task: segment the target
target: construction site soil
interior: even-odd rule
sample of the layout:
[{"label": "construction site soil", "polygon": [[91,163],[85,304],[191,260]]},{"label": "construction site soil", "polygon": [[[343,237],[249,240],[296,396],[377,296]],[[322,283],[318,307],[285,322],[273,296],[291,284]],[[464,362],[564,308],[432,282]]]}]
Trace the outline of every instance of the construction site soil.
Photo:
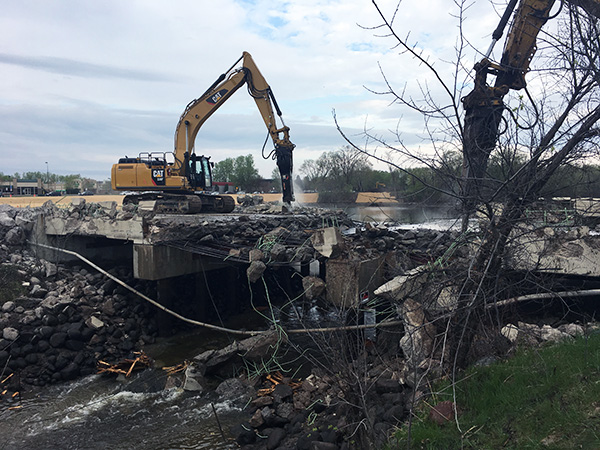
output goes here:
[{"label": "construction site soil", "polygon": [[[0,197],[0,204],[6,204],[17,207],[38,207],[43,205],[46,201],[50,200],[58,205],[70,206],[71,200],[75,195],[69,195],[65,196],[40,196]],[[374,203],[394,205],[398,203],[388,192],[362,192],[357,194],[355,203],[360,204],[370,204]],[[124,195],[95,195],[82,197],[94,202],[113,201],[121,206]],[[319,193],[295,193],[297,204],[314,204],[318,203],[319,197]],[[263,201],[267,203],[281,201],[281,194],[274,193],[258,194],[263,197]],[[231,194],[226,194],[236,198],[238,195]]]}]

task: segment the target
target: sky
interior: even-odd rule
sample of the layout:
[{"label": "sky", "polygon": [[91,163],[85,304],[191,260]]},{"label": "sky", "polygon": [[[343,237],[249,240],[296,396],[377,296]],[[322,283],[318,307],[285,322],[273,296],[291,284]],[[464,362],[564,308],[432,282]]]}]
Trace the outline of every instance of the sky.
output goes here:
[{"label": "sky", "polygon": [[[109,180],[111,166],[124,156],[135,157],[141,152],[172,152],[175,127],[187,104],[201,94],[246,51],[250,53],[275,94],[293,143],[295,174],[306,159],[316,159],[324,152],[338,149],[346,144],[335,126],[333,110],[345,134],[360,142],[363,129],[382,136],[398,128],[406,145],[418,149],[423,145],[423,125],[420,117],[392,102],[392,97],[374,94],[385,89],[382,72],[397,90],[417,90],[431,75],[395,47],[397,42],[378,26],[383,22],[371,0],[169,0],[9,0],[4,2],[0,21],[0,173],[9,174],[37,171]],[[270,177],[276,163],[260,156],[267,132],[253,100],[242,87],[203,125],[196,140],[196,153],[211,156],[213,162],[251,153],[262,177]],[[390,19],[395,13],[394,32],[410,40],[444,72],[445,63],[453,59],[458,31],[457,6],[450,0],[377,0],[378,7]],[[473,0],[463,17],[463,31],[473,48],[487,49],[504,2]],[[473,50],[472,63],[481,57]]]}]

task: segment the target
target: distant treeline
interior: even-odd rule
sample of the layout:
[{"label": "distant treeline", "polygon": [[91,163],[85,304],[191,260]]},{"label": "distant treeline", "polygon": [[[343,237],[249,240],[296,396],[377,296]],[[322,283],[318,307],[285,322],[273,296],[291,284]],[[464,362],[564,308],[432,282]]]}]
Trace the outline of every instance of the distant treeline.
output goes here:
[{"label": "distant treeline", "polygon": [[[460,195],[460,181],[462,173],[462,157],[457,153],[449,153],[437,158],[426,166],[399,169],[390,164],[388,171],[373,169],[371,164],[365,156],[346,147],[337,151],[325,152],[316,160],[307,160],[301,166],[299,171],[304,177],[297,176],[296,181],[305,191],[332,192],[359,192],[382,191],[390,192],[400,201],[408,203],[423,203],[432,204],[455,203]],[[542,193],[544,197],[600,197],[600,166],[592,164],[566,165],[559,168]],[[506,180],[523,167],[526,159],[516,157],[509,159],[498,156],[491,156],[489,163],[485,189],[494,191]]]},{"label": "distant treeline", "polygon": [[0,181],[10,181],[14,179],[29,180],[36,180],[40,179],[44,184],[61,183],[64,185],[66,190],[90,189],[94,187],[96,183],[93,179],[83,177],[79,174],[61,175],[45,172],[34,171],[36,172],[30,172],[16,173],[13,175],[6,175],[0,171]]}]

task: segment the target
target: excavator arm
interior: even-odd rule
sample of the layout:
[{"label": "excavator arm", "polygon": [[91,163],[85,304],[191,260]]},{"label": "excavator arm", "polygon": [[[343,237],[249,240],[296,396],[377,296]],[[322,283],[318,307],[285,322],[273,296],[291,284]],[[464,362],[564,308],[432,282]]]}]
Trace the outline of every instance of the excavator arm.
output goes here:
[{"label": "excavator arm", "polygon": [[[263,76],[260,72],[249,53],[243,52],[242,56],[228,71],[221,75],[203,95],[189,103],[182,115],[177,126],[175,134],[175,157],[180,163],[177,170],[184,171],[189,170],[190,162],[194,160],[194,145],[195,139],[204,122],[242,86],[247,85],[248,92],[254,99],[275,147],[275,155],[280,173],[283,192],[283,201],[288,204],[294,200],[292,182],[292,176],[293,162],[292,153],[295,146],[289,139],[289,128],[283,124],[282,115],[271,89]],[[282,123],[282,127],[277,126],[275,110]],[[241,60],[243,67],[235,68]]]},{"label": "excavator arm", "polygon": [[[468,208],[472,206],[471,201],[478,197],[479,181],[484,177],[489,157],[496,144],[504,107],[503,98],[512,89],[518,90],[526,86],[525,75],[529,69],[529,65],[536,49],[535,42],[539,31],[549,18],[549,14],[555,0],[522,0],[515,13],[514,19],[508,35],[500,64],[488,59],[494,44],[498,41],[518,1],[511,0],[498,26],[492,35],[493,41],[484,58],[475,65],[475,78],[474,89],[461,100],[465,109],[464,138],[464,187],[463,192]],[[494,85],[488,85],[487,78],[489,74],[497,76]]]},{"label": "excavator arm", "polygon": [[[497,28],[492,35],[492,43],[481,61],[475,65],[474,89],[461,100],[465,111],[463,149],[464,160],[463,169],[463,194],[465,211],[467,216],[477,201],[487,167],[488,158],[496,145],[504,107],[503,98],[511,90],[519,90],[526,87],[525,75],[536,50],[536,39],[541,29],[549,19],[555,0],[521,0],[517,8],[518,0],[510,0]],[[514,17],[507,36],[500,64],[488,59],[495,44],[501,36],[514,10]],[[564,0],[573,5],[580,7],[587,14],[596,18],[600,17],[600,0]],[[487,83],[488,74],[497,76],[493,86]]]}]

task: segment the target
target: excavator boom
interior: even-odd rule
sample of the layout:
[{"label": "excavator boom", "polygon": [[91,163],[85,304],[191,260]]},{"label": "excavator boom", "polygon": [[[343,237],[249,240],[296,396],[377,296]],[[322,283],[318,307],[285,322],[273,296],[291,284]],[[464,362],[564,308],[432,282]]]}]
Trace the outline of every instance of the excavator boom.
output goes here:
[{"label": "excavator boom", "polygon": [[[183,161],[182,168],[189,167],[185,163],[194,152],[194,144],[197,134],[204,123],[222,105],[241,87],[246,84],[249,93],[255,101],[275,148],[275,153],[281,176],[283,192],[283,201],[289,203],[294,200],[291,178],[292,166],[292,152],[295,146],[289,139],[289,126],[277,127],[277,119],[273,110],[275,109],[283,125],[282,115],[271,89],[248,52],[243,52],[242,56],[226,73],[222,74],[202,96],[189,103],[181,117],[177,126],[175,136],[175,155],[176,159]],[[234,68],[241,60],[243,63],[241,68]]]}]

